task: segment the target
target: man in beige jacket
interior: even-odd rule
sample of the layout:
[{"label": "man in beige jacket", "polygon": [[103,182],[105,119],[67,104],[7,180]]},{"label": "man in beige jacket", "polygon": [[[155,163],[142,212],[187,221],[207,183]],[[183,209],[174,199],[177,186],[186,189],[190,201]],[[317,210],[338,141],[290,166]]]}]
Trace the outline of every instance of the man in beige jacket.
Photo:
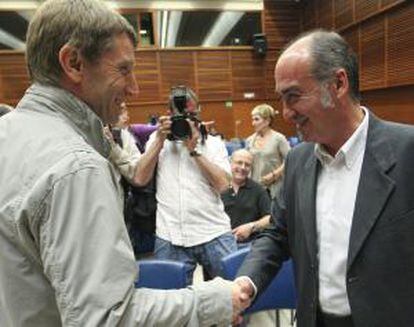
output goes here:
[{"label": "man in beige jacket", "polygon": [[[0,120],[0,134],[0,326],[27,327],[42,326],[193,326],[228,325],[249,302],[240,284],[218,279],[182,290],[166,291],[133,288],[137,272],[133,253],[123,221],[120,192],[113,166],[108,162],[109,146],[102,130],[102,124],[114,122],[118,114],[114,109],[129,95],[137,93],[138,89],[133,72],[134,63],[135,33],[127,22],[118,14],[112,12],[97,0],[51,0],[45,2],[36,13],[29,27],[27,38],[27,55],[28,67],[33,83],[15,110]],[[158,137],[164,137],[161,130]]]}]

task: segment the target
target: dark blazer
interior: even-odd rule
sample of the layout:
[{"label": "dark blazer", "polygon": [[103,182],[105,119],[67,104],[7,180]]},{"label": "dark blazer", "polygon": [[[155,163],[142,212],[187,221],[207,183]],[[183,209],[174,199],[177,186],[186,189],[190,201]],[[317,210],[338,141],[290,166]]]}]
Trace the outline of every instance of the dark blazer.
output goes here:
[{"label": "dark blazer", "polygon": [[[346,285],[353,319],[356,327],[367,327],[414,326],[414,127],[383,121],[370,114],[366,148],[364,156],[352,224],[347,266]],[[247,275],[252,279],[258,288],[259,292],[263,290],[278,270],[282,261],[292,256],[295,269],[295,279],[298,292],[297,318],[299,327],[316,326],[316,311],[318,303],[318,266],[316,236],[315,203],[317,176],[320,165],[314,154],[314,143],[305,143],[292,149],[286,161],[284,185],[283,189],[273,204],[272,215],[275,222],[275,227],[264,232],[255,242],[251,252],[238,272],[238,276]]]}]

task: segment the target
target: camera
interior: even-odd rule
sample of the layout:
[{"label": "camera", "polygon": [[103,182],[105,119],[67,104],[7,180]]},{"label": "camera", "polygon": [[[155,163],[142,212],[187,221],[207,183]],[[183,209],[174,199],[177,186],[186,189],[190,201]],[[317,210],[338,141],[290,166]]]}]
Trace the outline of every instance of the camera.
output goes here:
[{"label": "camera", "polygon": [[194,92],[189,88],[185,86],[176,86],[171,88],[171,91],[169,99],[169,106],[171,114],[171,134],[168,135],[168,139],[173,140],[183,140],[188,139],[192,137],[192,132],[191,127],[188,120],[193,120],[196,124],[200,123],[196,115],[199,113],[199,106],[198,99]]}]

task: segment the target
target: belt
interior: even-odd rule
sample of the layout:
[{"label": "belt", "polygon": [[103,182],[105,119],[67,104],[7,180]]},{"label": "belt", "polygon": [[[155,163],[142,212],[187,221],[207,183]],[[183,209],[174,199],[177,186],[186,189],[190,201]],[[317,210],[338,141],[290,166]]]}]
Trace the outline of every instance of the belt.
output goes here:
[{"label": "belt", "polygon": [[317,315],[317,327],[354,327],[354,326],[351,315],[345,316],[339,316],[322,312],[319,308],[318,310]]}]

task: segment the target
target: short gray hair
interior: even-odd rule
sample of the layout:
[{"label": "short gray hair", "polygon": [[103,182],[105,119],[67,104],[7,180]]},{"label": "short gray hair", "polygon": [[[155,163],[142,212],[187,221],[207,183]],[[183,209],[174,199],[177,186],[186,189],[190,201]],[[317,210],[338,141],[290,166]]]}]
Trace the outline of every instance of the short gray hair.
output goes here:
[{"label": "short gray hair", "polygon": [[62,71],[58,56],[60,50],[66,43],[78,49],[83,57],[91,63],[97,61],[104,52],[110,49],[114,36],[126,33],[135,47],[136,44],[136,34],[130,24],[119,14],[108,8],[102,1],[96,0],[48,0],[41,5],[35,14],[28,28],[27,39],[26,57],[29,74],[33,82],[38,82],[44,84],[59,85]]},{"label": "short gray hair", "polygon": [[288,44],[287,48],[294,43],[304,38],[310,38],[309,50],[312,62],[311,65],[311,75],[322,85],[333,80],[335,71],[341,68],[345,70],[347,74],[350,87],[350,96],[354,102],[359,102],[361,97],[359,89],[359,81],[358,60],[356,54],[342,36],[335,32],[318,29],[300,35],[294,40]]},{"label": "short gray hair", "polygon": [[253,162],[254,158],[254,157],[252,153],[246,149],[244,148],[240,149],[238,149],[233,152],[231,156],[231,162],[234,158],[234,157],[240,154],[248,155],[252,160]]}]

